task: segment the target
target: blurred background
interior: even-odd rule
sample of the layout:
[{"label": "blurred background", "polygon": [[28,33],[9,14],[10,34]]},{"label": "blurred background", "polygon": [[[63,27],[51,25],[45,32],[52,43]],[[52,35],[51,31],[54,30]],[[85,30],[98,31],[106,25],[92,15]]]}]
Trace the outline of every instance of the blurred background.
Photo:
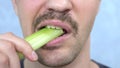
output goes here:
[{"label": "blurred background", "polygon": [[[119,58],[120,54],[120,1],[118,0],[101,0],[101,3],[100,10],[97,16],[93,30],[91,34],[91,59],[93,59],[103,64],[110,66],[112,68],[120,68],[120,56]],[[8,32],[12,32],[18,36],[23,38],[21,29],[18,18],[15,14],[15,13],[12,6],[11,0],[0,0],[0,34]]]}]

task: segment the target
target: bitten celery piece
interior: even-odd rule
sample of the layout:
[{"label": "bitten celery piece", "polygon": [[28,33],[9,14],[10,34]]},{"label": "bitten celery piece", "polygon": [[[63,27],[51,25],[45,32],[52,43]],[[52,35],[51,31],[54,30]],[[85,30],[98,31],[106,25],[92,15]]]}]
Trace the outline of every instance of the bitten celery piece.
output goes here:
[{"label": "bitten celery piece", "polygon": [[[31,45],[31,48],[32,46],[33,50],[37,50],[38,49],[50,41],[54,39],[63,34],[63,30],[60,28],[56,28],[58,29],[54,28],[46,27],[37,32],[31,35],[24,39]],[[18,53],[18,54],[20,58],[20,59],[24,59],[24,57],[22,53]]]}]

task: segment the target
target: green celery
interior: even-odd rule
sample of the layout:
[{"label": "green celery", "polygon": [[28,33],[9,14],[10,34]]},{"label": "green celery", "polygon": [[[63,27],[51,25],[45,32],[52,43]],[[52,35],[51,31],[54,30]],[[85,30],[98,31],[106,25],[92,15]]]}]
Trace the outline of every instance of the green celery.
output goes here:
[{"label": "green celery", "polygon": [[[63,30],[62,29],[48,28],[46,27],[37,32],[32,34],[32,35],[29,36],[24,39],[30,44],[33,49],[33,50],[37,50],[38,49],[50,41],[54,39],[63,34]],[[18,54],[20,58],[21,59],[25,58],[24,57],[22,53],[18,53]]]}]

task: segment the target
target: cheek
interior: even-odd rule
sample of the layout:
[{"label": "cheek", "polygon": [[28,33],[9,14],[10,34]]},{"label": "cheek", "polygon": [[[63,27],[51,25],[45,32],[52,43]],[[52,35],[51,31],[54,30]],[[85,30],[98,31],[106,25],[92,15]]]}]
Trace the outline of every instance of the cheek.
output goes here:
[{"label": "cheek", "polygon": [[43,4],[44,4],[44,1],[40,0],[33,0],[35,1],[31,0],[18,0],[17,5],[18,11],[18,15],[20,20],[24,35],[26,36],[31,34],[33,29],[32,30],[32,25],[33,21],[38,14],[40,9],[41,9]]},{"label": "cheek", "polygon": [[73,3],[74,12],[73,10],[74,14],[73,13],[74,17],[74,19],[75,17],[77,21],[79,26],[79,32],[78,33],[80,34],[78,34],[81,39],[81,41],[83,41],[87,40],[88,37],[91,31],[94,21],[95,18],[98,10],[99,4],[99,0],[77,0],[73,2],[74,4]]},{"label": "cheek", "polygon": [[73,2],[74,4],[73,5],[75,16],[78,16],[75,18],[79,18],[76,20],[79,20],[81,22],[86,22],[86,23],[90,21],[92,19],[94,19],[98,10],[99,4],[99,0],[77,0]]},{"label": "cheek", "polygon": [[99,6],[99,0],[78,0],[73,2],[74,4],[73,3],[74,7],[73,5],[74,10],[73,13],[74,11],[74,16],[76,16],[76,20],[78,21],[80,27],[79,28],[81,29],[85,27],[90,27],[91,26],[92,28],[92,25],[96,16]]}]

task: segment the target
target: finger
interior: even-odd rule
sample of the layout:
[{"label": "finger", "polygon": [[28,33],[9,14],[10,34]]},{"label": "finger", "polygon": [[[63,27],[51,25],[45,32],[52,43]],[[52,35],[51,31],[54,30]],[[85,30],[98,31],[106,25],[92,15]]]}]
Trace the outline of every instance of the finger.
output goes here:
[{"label": "finger", "polygon": [[11,33],[7,33],[1,36],[0,37],[0,38],[11,42],[15,44],[15,46],[16,50],[24,54],[26,58],[27,57],[29,60],[34,61],[38,59],[36,52],[35,54],[35,50],[34,52],[33,50],[29,44],[29,42],[28,44],[25,40],[18,37]]},{"label": "finger", "polygon": [[4,53],[7,57],[8,55],[8,59],[10,68],[20,68],[20,62],[17,54],[15,49],[13,45],[15,45],[5,40],[0,40],[0,52]]},{"label": "finger", "polygon": [[10,68],[9,65],[9,61],[7,56],[1,52],[0,53],[0,68]]}]

